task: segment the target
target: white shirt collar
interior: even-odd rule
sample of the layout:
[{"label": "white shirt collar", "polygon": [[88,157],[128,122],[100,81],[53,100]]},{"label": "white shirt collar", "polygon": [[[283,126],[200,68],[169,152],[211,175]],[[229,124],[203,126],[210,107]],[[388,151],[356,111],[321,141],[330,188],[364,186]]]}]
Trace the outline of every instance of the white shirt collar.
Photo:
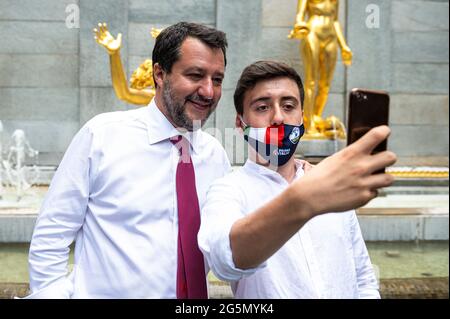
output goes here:
[{"label": "white shirt collar", "polygon": [[153,99],[148,106],[148,118],[146,121],[148,133],[149,143],[151,144],[155,144],[165,140],[167,140],[176,135],[181,135],[185,137],[189,142],[194,152],[198,153],[201,141],[201,134],[202,130],[200,129],[193,132],[181,132],[176,129],[169,121],[166,117],[160,110],[157,106],[155,99]]},{"label": "white shirt collar", "polygon": [[[250,159],[247,159],[246,163],[245,163],[243,168],[249,172],[253,172],[257,174],[257,175],[261,175],[276,181],[282,181],[283,183],[287,183],[287,182],[279,173],[264,166],[260,165],[256,163]],[[295,179],[302,177],[304,174],[303,164],[299,161],[295,159],[296,170],[296,174]]]}]

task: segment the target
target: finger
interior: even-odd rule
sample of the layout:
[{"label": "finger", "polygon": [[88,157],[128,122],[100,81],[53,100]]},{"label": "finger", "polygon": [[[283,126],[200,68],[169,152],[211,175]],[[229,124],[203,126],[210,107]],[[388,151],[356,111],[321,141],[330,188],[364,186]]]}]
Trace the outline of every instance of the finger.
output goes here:
[{"label": "finger", "polygon": [[357,141],[349,146],[359,152],[368,154],[372,153],[373,149],[382,142],[387,139],[391,132],[388,126],[384,125],[373,128]]},{"label": "finger", "polygon": [[102,37],[102,35],[99,31],[99,30],[95,28],[94,31],[94,38],[98,41],[100,41]]},{"label": "finger", "polygon": [[122,35],[120,32],[117,37],[117,40],[120,44],[122,39]]},{"label": "finger", "polygon": [[105,23],[103,23],[103,27],[105,32],[108,31],[107,24]]},{"label": "finger", "polygon": [[388,187],[392,185],[394,181],[394,177],[392,175],[388,174],[374,174],[376,175],[371,175],[365,178],[364,183],[370,190],[376,190],[382,188]]},{"label": "finger", "polygon": [[367,161],[368,169],[368,173],[372,173],[385,168],[394,164],[397,160],[397,156],[393,152],[389,151],[385,151],[370,156]]}]

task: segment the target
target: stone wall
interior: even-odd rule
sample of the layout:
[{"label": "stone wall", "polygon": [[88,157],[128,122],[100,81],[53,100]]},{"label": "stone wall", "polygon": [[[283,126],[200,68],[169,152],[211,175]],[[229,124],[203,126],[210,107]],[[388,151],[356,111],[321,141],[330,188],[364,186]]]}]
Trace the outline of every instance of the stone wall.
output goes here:
[{"label": "stone wall", "polygon": [[[448,165],[448,132],[449,124],[448,113],[449,105],[448,94],[449,76],[448,72],[449,54],[449,1],[411,0],[386,0],[378,1],[358,0],[348,2],[348,12],[360,14],[349,14],[347,18],[349,41],[355,51],[356,57],[354,66],[349,70],[347,79],[348,87],[361,86],[373,87],[388,90],[391,94],[391,112],[390,121],[393,132],[389,145],[401,158],[401,162],[423,164],[431,163]],[[362,27],[365,8],[371,2],[379,3],[381,10],[381,21],[379,29],[369,29]]]},{"label": "stone wall", "polygon": [[[74,0],[0,0],[0,118],[8,135],[16,128],[24,129],[34,147],[41,151],[40,164],[57,165],[76,131],[91,117],[102,112],[135,108],[116,99],[112,89],[107,53],[93,41],[92,28],[100,21],[107,22],[113,35],[123,34],[122,59],[128,75],[146,58],[150,57],[154,41],[150,35],[151,27],[163,28],[180,20],[194,21],[217,27],[227,32],[229,41],[228,64],[222,99],[218,109],[207,123],[208,132],[217,128],[221,139],[233,161],[239,164],[242,154],[235,155],[233,149],[243,141],[238,139],[224,141],[225,129],[234,127],[234,109],[232,97],[236,81],[243,67],[258,59],[275,59],[287,62],[302,72],[298,41],[286,39],[295,19],[297,0],[107,0],[102,1]],[[400,156],[399,164],[418,165],[448,165],[448,65],[449,37],[448,0],[341,0],[339,16],[349,44],[355,55],[353,67],[346,69],[339,60],[325,115],[333,114],[345,120],[348,92],[354,87],[388,90],[391,94],[391,124],[393,133],[388,146]],[[66,27],[66,9],[69,4],[76,4],[80,10],[80,28],[70,29]],[[380,11],[380,26],[370,29],[365,22],[369,14],[366,10],[370,4],[375,4]]]},{"label": "stone wall", "polygon": [[0,0],[0,118],[4,126],[4,135],[10,135],[15,129],[20,128],[25,131],[33,147],[41,151],[40,162],[56,164],[79,127],[80,92],[79,79],[80,70],[79,55],[79,32],[66,28],[65,22],[66,16],[65,9],[69,3],[78,3],[72,0],[48,0],[44,1],[24,0]]}]

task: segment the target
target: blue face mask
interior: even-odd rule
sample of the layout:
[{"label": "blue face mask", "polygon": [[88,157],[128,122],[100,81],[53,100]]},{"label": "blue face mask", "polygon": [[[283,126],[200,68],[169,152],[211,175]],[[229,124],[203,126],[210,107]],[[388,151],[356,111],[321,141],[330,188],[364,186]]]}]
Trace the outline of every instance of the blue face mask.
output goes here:
[{"label": "blue face mask", "polygon": [[285,124],[261,128],[254,128],[247,125],[241,120],[245,126],[244,131],[244,138],[256,152],[272,165],[277,167],[285,165],[294,154],[300,140],[304,133],[304,125],[291,125]]}]

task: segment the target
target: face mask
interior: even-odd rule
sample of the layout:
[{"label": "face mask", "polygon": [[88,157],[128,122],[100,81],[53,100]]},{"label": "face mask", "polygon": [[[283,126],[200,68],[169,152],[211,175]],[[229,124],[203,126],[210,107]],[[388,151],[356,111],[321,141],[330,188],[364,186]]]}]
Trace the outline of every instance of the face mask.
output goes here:
[{"label": "face mask", "polygon": [[261,128],[254,128],[247,125],[241,120],[245,126],[244,133],[245,140],[251,145],[254,150],[272,165],[277,167],[282,166],[287,163],[294,154],[300,139],[304,133],[304,125],[302,124],[298,126],[285,124]]}]

